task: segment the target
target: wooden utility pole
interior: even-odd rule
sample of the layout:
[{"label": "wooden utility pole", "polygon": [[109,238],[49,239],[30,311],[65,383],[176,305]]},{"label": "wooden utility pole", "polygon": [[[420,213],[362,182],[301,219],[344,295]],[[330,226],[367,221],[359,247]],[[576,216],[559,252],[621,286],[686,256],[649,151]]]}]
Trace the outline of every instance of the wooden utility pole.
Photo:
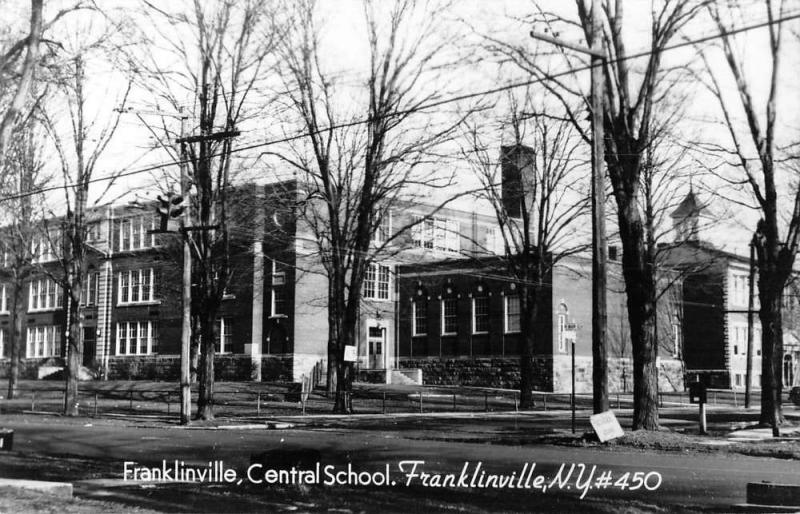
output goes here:
[{"label": "wooden utility pole", "polygon": [[592,346],[593,368],[593,413],[601,413],[608,410],[607,349],[606,339],[607,329],[606,271],[607,265],[607,240],[605,230],[605,186],[604,133],[603,119],[604,115],[604,93],[605,53],[602,47],[601,0],[592,0],[592,25],[590,47],[565,42],[553,37],[531,31],[531,37],[582,53],[587,54],[591,57],[591,112],[592,136]]},{"label": "wooden utility pole", "polygon": [[750,409],[753,355],[754,325],[754,293],[755,271],[755,238],[750,242],[749,283],[748,312],[747,316],[748,322],[746,365],[745,404],[746,409]]},{"label": "wooden utility pole", "polygon": [[191,416],[191,387],[190,364],[190,351],[192,330],[191,321],[192,314],[191,310],[192,298],[191,293],[192,263],[190,242],[191,232],[187,229],[192,226],[191,213],[190,182],[189,178],[185,135],[186,115],[181,107],[181,135],[178,141],[179,149],[179,160],[181,175],[181,194],[184,200],[183,227],[182,307],[181,355],[180,366],[180,395],[181,399],[180,418],[180,423],[185,425],[189,423]]},{"label": "wooden utility pole", "polygon": [[604,59],[601,40],[600,0],[592,0],[592,26],[590,48],[593,52],[591,58],[592,132],[592,217],[593,223],[592,242],[592,337],[593,377],[593,410],[595,414],[605,412],[608,408],[607,351],[606,337],[607,331],[606,265],[607,241],[605,230],[605,208],[604,137],[603,117],[604,113],[604,91],[603,87]]}]

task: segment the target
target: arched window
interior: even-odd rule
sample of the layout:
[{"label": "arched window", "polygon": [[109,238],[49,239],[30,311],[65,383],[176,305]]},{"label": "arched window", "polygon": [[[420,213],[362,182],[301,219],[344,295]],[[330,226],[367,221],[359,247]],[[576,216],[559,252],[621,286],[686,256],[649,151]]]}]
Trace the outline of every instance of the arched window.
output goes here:
[{"label": "arched window", "polygon": [[441,298],[441,335],[455,335],[458,331],[458,296],[451,285],[447,285],[444,289]]}]

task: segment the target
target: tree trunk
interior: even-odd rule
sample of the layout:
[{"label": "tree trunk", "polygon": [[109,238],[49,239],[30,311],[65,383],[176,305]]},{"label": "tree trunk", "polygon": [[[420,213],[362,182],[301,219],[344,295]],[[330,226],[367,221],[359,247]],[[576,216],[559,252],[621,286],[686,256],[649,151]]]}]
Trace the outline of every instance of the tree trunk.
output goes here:
[{"label": "tree trunk", "polygon": [[69,280],[71,292],[67,295],[68,307],[68,333],[66,338],[67,364],[65,399],[64,411],[66,416],[79,416],[79,374],[82,363],[83,350],[82,327],[79,310],[80,298],[82,285],[80,280],[81,274],[76,271],[82,268],[82,259],[73,259]]},{"label": "tree trunk", "polygon": [[635,205],[629,205],[619,209],[620,236],[623,243],[623,276],[626,288],[628,314],[632,347],[634,387],[633,396],[634,407],[632,429],[656,430],[659,428],[658,405],[658,372],[656,364],[657,352],[656,319],[656,300],[657,296],[655,270],[645,248],[643,226],[635,210]]},{"label": "tree trunk", "polygon": [[345,347],[355,345],[355,335],[357,327],[357,301],[355,305],[349,304],[345,307],[344,312],[340,326],[341,333],[338,339],[339,344],[337,354],[338,360],[336,368],[337,372],[336,388],[336,392],[333,412],[343,414],[353,414],[352,403],[353,363],[344,361],[344,351]]},{"label": "tree trunk", "polygon": [[762,330],[762,375],[760,424],[776,427],[781,425],[785,420],[782,413],[782,369],[783,349],[781,299],[782,288],[770,287],[769,283],[774,283],[767,274],[764,281],[760,280],[759,298],[761,303],[759,314]]},{"label": "tree trunk", "polygon": [[199,387],[196,419],[201,420],[214,420],[213,405],[214,369],[214,363],[216,319],[216,309],[209,309],[210,312],[201,320],[201,347],[198,374]]},{"label": "tree trunk", "polygon": [[10,339],[9,343],[10,347],[10,359],[9,378],[7,396],[9,400],[14,399],[17,395],[18,390],[19,370],[22,357],[21,353],[22,349],[22,326],[25,313],[23,300],[23,284],[22,280],[18,278],[15,282],[14,286],[11,327]]}]

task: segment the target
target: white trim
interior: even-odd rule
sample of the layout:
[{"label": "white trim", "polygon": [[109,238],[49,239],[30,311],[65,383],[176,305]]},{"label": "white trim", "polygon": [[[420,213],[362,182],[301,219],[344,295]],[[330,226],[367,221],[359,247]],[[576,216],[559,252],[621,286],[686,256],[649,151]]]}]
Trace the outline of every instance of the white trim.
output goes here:
[{"label": "white trim", "polygon": [[[450,336],[457,335],[458,331],[458,299],[454,297],[449,298],[445,298],[441,299],[440,304],[441,307],[440,310],[441,335],[446,336]],[[449,301],[454,301],[455,311],[453,317],[455,317],[456,323],[456,330],[452,332],[445,332],[445,302]]]},{"label": "white trim", "polygon": [[[153,347],[156,339],[158,329],[157,322],[151,321],[126,321],[117,323],[115,332],[116,348],[115,356],[154,355]],[[140,344],[142,337],[142,328],[146,326],[146,349],[144,353],[140,352]],[[125,347],[123,352],[121,334],[124,328],[125,334]],[[132,337],[135,333],[135,339]],[[135,330],[130,329],[135,328]]]},{"label": "white trim", "polygon": [[425,323],[424,332],[417,332],[417,303],[421,300],[414,300],[412,302],[412,314],[411,318],[412,322],[412,336],[427,336],[427,299],[426,301],[425,318],[424,316]]},{"label": "white trim", "polygon": [[[143,268],[117,272],[118,287],[117,288],[117,306],[151,304],[160,303],[155,297],[155,292],[154,288],[155,284],[154,277],[155,274],[153,268]],[[134,275],[138,276],[138,281],[136,289],[136,300],[132,300],[134,288]],[[126,294],[123,296],[123,278],[126,278]],[[146,285],[147,287],[148,297],[143,299]],[[149,279],[146,284],[143,276],[149,274]]]},{"label": "white trim", "polygon": [[[519,298],[518,294],[514,294],[510,295],[504,295],[504,334],[511,334],[520,333],[521,329],[521,326],[514,330],[509,330],[509,315],[508,302],[511,297],[516,298],[519,306]],[[517,315],[521,317],[521,313],[519,311]]]},{"label": "white trim", "polygon": [[473,335],[487,334],[489,331],[487,326],[487,330],[477,331],[476,328],[477,323],[476,300],[479,298],[486,300],[486,306],[487,310],[486,314],[487,320],[487,325],[489,322],[489,315],[488,311],[489,307],[489,300],[488,296],[478,296],[472,298],[471,305],[472,310],[471,323],[471,330]]}]

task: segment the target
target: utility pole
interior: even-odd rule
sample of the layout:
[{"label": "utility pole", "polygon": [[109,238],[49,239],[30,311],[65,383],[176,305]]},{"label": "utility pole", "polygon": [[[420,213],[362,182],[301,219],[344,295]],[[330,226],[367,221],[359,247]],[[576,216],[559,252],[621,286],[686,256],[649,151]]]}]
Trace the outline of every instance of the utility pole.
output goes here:
[{"label": "utility pole", "polygon": [[600,0],[592,0],[591,18],[592,24],[590,47],[565,42],[553,37],[531,31],[529,35],[533,38],[589,55],[591,59],[591,107],[592,143],[592,346],[593,368],[593,410],[596,414],[608,411],[607,348],[606,340],[607,330],[607,301],[606,296],[607,240],[605,230],[605,188],[604,133],[603,119],[604,115],[604,77],[606,57],[602,47],[601,24],[600,14],[601,10]]},{"label": "utility pole", "polygon": [[748,309],[748,336],[746,362],[745,408],[750,409],[751,395],[752,369],[753,359],[754,323],[754,293],[755,271],[755,236],[750,242],[749,246],[750,252],[749,286]]},{"label": "utility pole", "polygon": [[181,194],[185,202],[183,217],[183,256],[182,279],[182,320],[180,366],[180,396],[181,400],[180,417],[180,423],[184,425],[189,423],[191,415],[191,387],[190,364],[190,351],[192,330],[191,323],[191,310],[192,298],[191,294],[192,264],[190,241],[191,233],[188,228],[192,226],[191,213],[190,183],[187,162],[186,142],[184,142],[187,117],[183,108],[180,109],[181,119],[180,138],[178,139],[179,151],[179,160],[181,176]]}]

